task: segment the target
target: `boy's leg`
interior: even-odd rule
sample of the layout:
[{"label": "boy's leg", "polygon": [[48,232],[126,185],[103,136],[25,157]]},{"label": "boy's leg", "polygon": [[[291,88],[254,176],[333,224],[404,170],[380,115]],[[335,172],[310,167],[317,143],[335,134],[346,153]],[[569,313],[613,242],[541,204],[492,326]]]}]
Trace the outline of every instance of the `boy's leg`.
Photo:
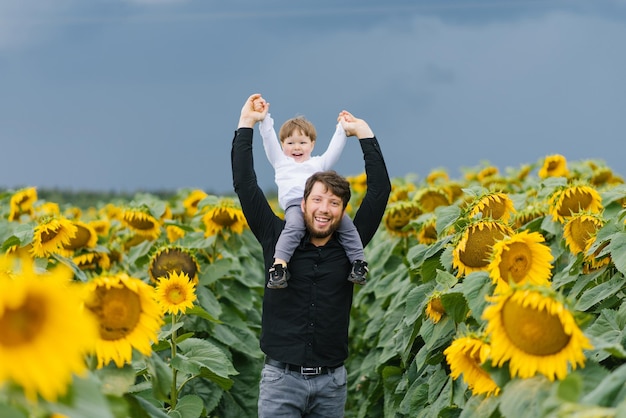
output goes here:
[{"label": "boy's leg", "polygon": [[274,255],[275,263],[270,269],[269,274],[268,288],[283,288],[287,286],[287,281],[289,278],[289,272],[286,266],[305,233],[305,228],[301,208],[298,204],[288,207],[285,211],[285,219],[286,223],[277,242]]},{"label": "boy's leg", "polygon": [[354,225],[351,218],[346,214],[345,214],[338,229],[339,235],[339,240],[343,247],[349,260],[352,264],[352,269],[348,279],[350,281],[357,284],[365,284],[367,275],[369,270],[368,265],[365,259],[363,246],[358,231]]}]

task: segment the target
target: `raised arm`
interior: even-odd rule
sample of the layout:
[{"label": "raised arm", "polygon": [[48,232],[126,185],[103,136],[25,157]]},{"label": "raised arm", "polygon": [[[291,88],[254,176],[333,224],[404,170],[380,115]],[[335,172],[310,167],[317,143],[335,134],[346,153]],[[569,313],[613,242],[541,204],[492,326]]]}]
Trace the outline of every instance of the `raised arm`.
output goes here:
[{"label": "raised arm", "polygon": [[377,231],[384,214],[391,190],[391,183],[384,159],[378,142],[366,120],[356,118],[347,111],[342,111],[338,119],[349,136],[357,136],[363,152],[367,182],[367,189],[366,194],[354,218],[354,222],[359,232],[363,245],[367,245]]},{"label": "raised arm", "polygon": [[323,160],[324,170],[328,170],[332,168],[340,158],[342,152],[345,147],[347,140],[346,132],[345,131],[340,123],[337,123],[335,131],[325,152],[320,156]]},{"label": "raised arm", "polygon": [[272,228],[280,227],[280,220],[274,213],[258,184],[254,167],[252,146],[253,126],[265,117],[267,110],[262,111],[254,110],[253,100],[258,99],[261,95],[251,95],[242,108],[238,128],[232,143],[231,160],[234,189],[238,196],[245,216],[249,226],[257,239],[262,242],[266,239],[271,239],[272,233]]},{"label": "raised arm", "polygon": [[277,161],[284,155],[274,127],[274,122],[269,113],[266,116],[261,122],[259,128],[263,142],[265,153],[271,165],[275,167]]}]

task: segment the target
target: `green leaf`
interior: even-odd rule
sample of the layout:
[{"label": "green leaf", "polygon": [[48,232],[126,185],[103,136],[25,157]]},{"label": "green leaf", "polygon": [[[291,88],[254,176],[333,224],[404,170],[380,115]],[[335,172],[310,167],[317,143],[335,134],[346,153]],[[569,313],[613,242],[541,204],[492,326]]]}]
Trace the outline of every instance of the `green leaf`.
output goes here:
[{"label": "green leaf", "polygon": [[581,403],[587,403],[595,405],[611,406],[618,403],[622,399],[616,399],[616,395],[623,389],[626,384],[626,365],[622,365],[606,377],[589,393],[582,397]]},{"label": "green leaf", "polygon": [[74,378],[73,383],[67,395],[55,404],[54,411],[70,417],[111,418],[114,417],[110,404],[104,395],[101,390],[100,382],[96,380],[95,375],[91,374],[82,379]]},{"label": "green leaf", "polygon": [[200,306],[194,305],[193,307],[186,310],[185,313],[187,315],[193,315],[198,316],[211,322],[218,323],[218,324],[223,322],[221,321],[210,314]]},{"label": "green leaf", "polygon": [[452,205],[450,206],[440,206],[435,209],[436,223],[435,228],[438,234],[440,234],[445,231],[456,222],[459,217],[461,213],[460,207],[456,205]]},{"label": "green leaf", "polygon": [[441,295],[441,301],[447,315],[449,315],[454,322],[459,323],[463,322],[466,320],[469,309],[465,298],[462,293],[445,293]]},{"label": "green leaf", "polygon": [[168,364],[165,363],[158,354],[154,353],[146,360],[151,377],[152,387],[152,392],[155,398],[166,402],[169,398],[169,394],[171,389],[172,375],[172,371]]},{"label": "green leaf", "polygon": [[[197,418],[201,416],[203,409],[203,404],[202,400],[199,396],[195,395],[186,395],[179,399],[174,410],[180,417],[185,418]],[[169,416],[174,416],[174,414],[170,413]]]},{"label": "green leaf", "polygon": [[619,292],[626,282],[626,277],[620,274],[616,274],[608,281],[600,284],[583,292],[575,306],[575,309],[581,311],[586,311],[590,308],[614,295]]},{"label": "green leaf", "polygon": [[221,350],[216,346],[208,341],[195,338],[189,338],[179,344],[178,348],[181,350],[172,360],[172,366],[182,372],[197,376],[201,375],[214,381],[220,385],[223,389],[229,389],[232,384],[232,380],[227,377],[238,374],[231,362]]},{"label": "green leaf", "polygon": [[136,377],[135,369],[129,365],[119,368],[112,363],[109,363],[108,365],[96,371],[96,373],[102,382],[102,392],[107,395],[122,396],[129,391],[130,387],[134,385]]},{"label": "green leaf", "polygon": [[607,247],[608,250],[611,254],[612,261],[619,272],[626,275],[626,232],[621,232],[613,235]]},{"label": "green leaf", "polygon": [[477,321],[482,322],[481,318],[483,310],[487,304],[486,297],[492,294],[493,290],[493,285],[489,276],[486,272],[475,272],[467,275],[464,279],[461,285],[461,290],[465,297],[472,315]]},{"label": "green leaf", "polygon": [[201,273],[199,275],[199,285],[209,285],[222,278],[232,276],[231,271],[233,267],[234,260],[229,258],[221,258],[216,260],[211,264],[202,269]]},{"label": "green leaf", "polygon": [[539,377],[524,379],[517,379],[510,382],[501,393],[500,398],[500,410],[503,416],[510,418],[518,418],[539,417],[543,416],[542,411],[542,406],[543,402],[549,395],[550,382],[545,378]]},{"label": "green leaf", "polygon": [[613,355],[620,358],[626,358],[626,351],[622,344],[624,332],[624,327],[623,320],[616,311],[610,310],[602,310],[594,323],[585,329],[585,334],[591,338],[591,342],[594,348],[590,357],[596,361],[601,361],[610,355]]},{"label": "green leaf", "polygon": [[580,397],[582,391],[583,385],[582,376],[579,374],[568,374],[565,379],[559,382],[557,388],[557,394],[559,398],[565,401],[574,403],[577,402]]}]

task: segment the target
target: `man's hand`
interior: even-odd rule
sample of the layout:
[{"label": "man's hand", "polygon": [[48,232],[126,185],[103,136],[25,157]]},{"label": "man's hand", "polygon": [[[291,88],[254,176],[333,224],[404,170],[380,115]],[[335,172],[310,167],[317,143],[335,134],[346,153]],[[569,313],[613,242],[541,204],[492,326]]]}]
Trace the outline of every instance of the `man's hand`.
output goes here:
[{"label": "man's hand", "polygon": [[269,110],[269,103],[259,94],[253,94],[246,101],[242,108],[239,121],[238,128],[253,128],[255,124],[265,118]]},{"label": "man's hand", "polygon": [[365,120],[354,117],[350,112],[344,110],[339,113],[338,121],[342,126],[346,132],[346,136],[355,136],[359,139],[368,138],[373,138],[374,134],[373,132]]}]

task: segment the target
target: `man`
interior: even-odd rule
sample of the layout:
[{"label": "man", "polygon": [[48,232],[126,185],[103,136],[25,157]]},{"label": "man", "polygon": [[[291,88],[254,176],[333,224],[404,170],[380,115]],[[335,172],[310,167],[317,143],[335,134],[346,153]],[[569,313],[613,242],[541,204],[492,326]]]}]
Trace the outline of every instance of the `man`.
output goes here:
[{"label": "man", "polygon": [[[347,393],[346,370],[343,364],[348,355],[348,330],[354,285],[346,280],[351,270],[351,264],[337,238],[336,230],[350,198],[349,182],[334,172],[315,173],[308,181],[301,206],[307,232],[292,257],[289,266],[291,276],[288,287],[281,289],[266,289],[264,296],[260,347],[267,357],[261,376],[258,410],[260,417],[343,417]],[[253,164],[252,141],[254,125],[265,118],[269,106],[258,93],[250,96],[242,108],[238,127],[233,141],[231,156],[234,187],[251,230],[262,246],[266,271],[271,267],[276,243],[284,225],[284,221],[275,215],[258,184]],[[353,220],[364,246],[372,239],[381,221],[391,189],[389,177],[377,140],[368,124],[343,110],[338,118],[348,136],[356,136],[359,140],[364,156],[368,190]],[[260,99],[263,107],[257,106]]]}]

